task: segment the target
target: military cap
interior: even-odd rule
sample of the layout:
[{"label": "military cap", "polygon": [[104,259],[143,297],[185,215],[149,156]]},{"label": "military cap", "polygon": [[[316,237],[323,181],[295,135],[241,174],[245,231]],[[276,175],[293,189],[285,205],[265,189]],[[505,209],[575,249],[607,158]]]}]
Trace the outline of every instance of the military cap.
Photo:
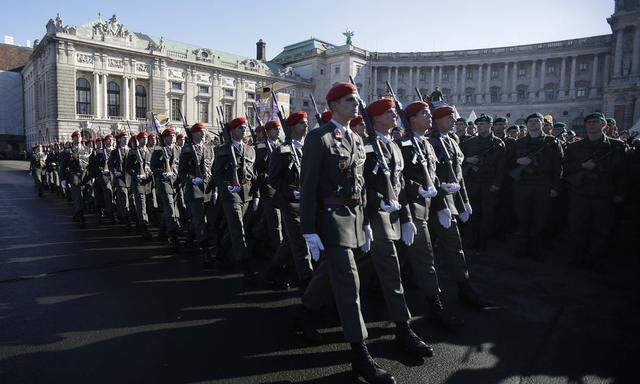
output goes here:
[{"label": "military cap", "polygon": [[119,131],[116,136],[118,138],[124,137],[127,136],[127,132],[125,131]]},{"label": "military cap", "polygon": [[369,104],[366,109],[370,116],[373,117],[379,116],[383,114],[395,106],[394,101],[390,99],[383,98],[373,102],[373,103]]},{"label": "military cap", "polygon": [[148,135],[149,138],[156,138],[156,133],[154,132],[150,132]]},{"label": "military cap", "polygon": [[566,128],[566,124],[562,122],[557,122],[552,126],[555,128],[565,129]]},{"label": "military cap", "polygon": [[299,111],[297,112],[291,113],[287,118],[285,122],[286,126],[292,126],[297,124],[302,120],[307,118],[307,113],[303,111]]},{"label": "military cap", "polygon": [[484,114],[481,114],[481,116],[475,119],[475,124],[482,123],[480,122],[485,122],[491,124],[492,122],[492,117]]},{"label": "military cap", "polygon": [[193,133],[200,132],[205,130],[205,128],[204,124],[199,122],[193,125],[190,130],[192,134]]},{"label": "military cap", "polygon": [[407,116],[407,117],[411,117],[417,114],[420,110],[425,110],[429,111],[430,109],[428,104],[422,101],[415,101],[417,102],[413,102],[407,106],[404,110],[404,111]]},{"label": "military cap", "polygon": [[162,132],[162,136],[175,135],[175,130],[172,128],[167,128]]},{"label": "military cap", "polygon": [[589,120],[596,119],[601,121],[604,123],[608,122],[607,121],[604,115],[600,112],[595,112],[585,116],[583,121],[586,122]]},{"label": "military cap", "polygon": [[256,133],[264,133],[265,129],[263,125],[260,125],[256,127],[255,130]]},{"label": "military cap", "polygon": [[145,138],[149,136],[149,133],[148,135],[147,131],[142,131],[138,133],[136,137],[139,140],[143,138]]},{"label": "military cap", "polygon": [[278,129],[281,125],[280,126],[280,121],[277,119],[276,119],[268,121],[265,125],[265,130],[270,131],[268,130]]},{"label": "military cap", "polygon": [[74,131],[71,136],[72,137],[80,137],[80,131]]},{"label": "military cap", "polygon": [[326,95],[326,101],[329,102],[337,100],[347,95],[352,94],[357,92],[356,86],[350,83],[337,83],[330,89]]},{"label": "military cap", "polygon": [[434,109],[432,114],[434,119],[439,119],[448,115],[454,114],[455,112],[454,108],[448,105],[444,105]]},{"label": "military cap", "polygon": [[456,118],[456,122],[460,122],[467,123],[467,120],[465,118],[461,117],[460,116],[457,120]]},{"label": "military cap", "polygon": [[507,124],[508,122],[506,118],[504,117],[496,117],[493,122],[495,123],[493,124],[498,123],[503,123]]},{"label": "military cap", "polygon": [[607,124],[612,125],[617,125],[616,120],[613,118],[606,118],[606,120]]},{"label": "military cap", "polygon": [[509,126],[506,130],[508,132],[514,130],[519,130],[519,127],[515,125],[511,125],[513,126]]},{"label": "military cap", "polygon": [[353,128],[363,123],[363,117],[359,115],[352,119],[351,120],[349,124],[350,128]]},{"label": "military cap", "polygon": [[328,110],[321,114],[321,119],[322,123],[328,123],[332,118],[332,111]]},{"label": "military cap", "polygon": [[103,138],[99,136],[95,138],[94,141],[95,143],[102,142],[103,140]]},{"label": "military cap", "polygon": [[531,114],[525,118],[525,123],[527,123],[529,119],[535,118],[540,119],[546,121],[541,113],[537,112],[532,114]]},{"label": "military cap", "polygon": [[247,121],[245,117],[243,115],[232,120],[228,125],[228,129],[231,130],[236,128],[239,126],[248,124],[247,123]]},{"label": "military cap", "polygon": [[182,133],[178,133],[176,136],[177,140],[178,139],[184,138],[184,135]]},{"label": "military cap", "polygon": [[112,140],[113,139],[113,135],[109,134],[107,134],[103,139],[103,141],[110,140]]}]

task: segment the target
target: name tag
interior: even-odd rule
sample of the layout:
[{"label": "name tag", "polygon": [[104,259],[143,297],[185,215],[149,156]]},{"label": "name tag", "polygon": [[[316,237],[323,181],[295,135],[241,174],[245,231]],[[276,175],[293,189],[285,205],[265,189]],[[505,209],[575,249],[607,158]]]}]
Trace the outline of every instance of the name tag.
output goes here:
[{"label": "name tag", "polygon": [[402,147],[411,146],[412,146],[412,142],[408,140],[404,141],[402,141],[401,144]]}]

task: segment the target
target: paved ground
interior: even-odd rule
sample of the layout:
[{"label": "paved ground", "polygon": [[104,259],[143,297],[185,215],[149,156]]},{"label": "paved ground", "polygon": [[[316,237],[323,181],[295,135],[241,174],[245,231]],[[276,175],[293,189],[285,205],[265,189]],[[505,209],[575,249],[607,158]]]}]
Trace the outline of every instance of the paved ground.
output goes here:
[{"label": "paved ground", "polygon": [[[245,288],[238,273],[204,273],[196,262],[172,256],[160,243],[146,243],[120,226],[98,225],[92,217],[84,230],[71,221],[71,204],[50,194],[38,199],[26,171],[27,163],[5,161],[0,163],[0,383],[197,383],[350,383],[348,352],[336,323],[323,330],[329,342],[313,348],[288,331],[299,292],[275,292]],[[483,314],[460,308],[454,294],[449,294],[446,301],[467,319],[467,326],[456,336],[440,331],[422,318],[423,306],[416,291],[408,291],[416,332],[434,345],[436,356],[423,362],[409,359],[395,347],[390,326],[384,321],[384,304],[373,296],[364,295],[363,302],[370,331],[370,349],[381,365],[393,372],[400,383],[608,383],[639,382],[632,373],[640,347],[637,328],[640,323],[637,259],[627,255],[611,256],[609,274],[603,275],[568,268],[562,254],[551,255],[545,263],[512,259],[500,244],[487,256],[468,255],[474,283],[500,306]]]}]

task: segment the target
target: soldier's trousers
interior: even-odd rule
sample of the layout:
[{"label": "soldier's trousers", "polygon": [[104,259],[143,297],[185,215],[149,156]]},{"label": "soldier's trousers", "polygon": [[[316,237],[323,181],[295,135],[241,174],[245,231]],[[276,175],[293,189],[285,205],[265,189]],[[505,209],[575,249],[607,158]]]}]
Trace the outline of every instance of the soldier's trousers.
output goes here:
[{"label": "soldier's trousers", "polygon": [[167,234],[173,234],[177,231],[179,227],[178,218],[178,214],[175,201],[175,194],[168,192],[162,188],[157,190],[158,202],[162,209],[162,223],[164,227]]},{"label": "soldier's trousers", "polygon": [[338,311],[343,329],[344,337],[348,343],[358,343],[364,341],[368,336],[366,326],[362,315],[360,301],[360,280],[353,250],[349,248],[325,245],[325,250],[321,255],[321,262],[319,268],[315,271],[312,279],[302,297],[302,303],[308,309],[314,312],[320,311],[326,302],[327,282],[329,282]]},{"label": "soldier's trousers", "polygon": [[205,202],[204,197],[196,198],[190,196],[185,199],[189,211],[191,222],[191,229],[196,240],[200,246],[206,246],[208,241],[207,230],[207,222],[210,218],[209,211],[211,211],[211,202]]},{"label": "soldier's trousers", "polygon": [[281,211],[274,205],[274,199],[270,197],[261,198],[261,202],[263,205],[263,212],[267,228],[266,228],[269,241],[269,245],[272,250],[275,250],[279,248],[283,240],[282,219]]},{"label": "soldier's trousers", "polygon": [[516,241],[516,252],[520,255],[524,255],[529,251],[535,256],[539,255],[543,232],[547,223],[551,201],[549,194],[550,187],[547,185],[515,185],[514,206],[516,213],[517,222]]},{"label": "soldier's trousers", "polygon": [[147,211],[147,202],[149,198],[150,193],[140,193],[134,188],[133,192],[134,196],[134,201],[136,212],[136,216],[138,220],[138,225],[148,225],[149,223]]},{"label": "soldier's trousers", "polygon": [[244,226],[244,217],[250,205],[249,201],[241,203],[237,203],[229,201],[222,201],[223,208],[232,244],[232,250],[233,259],[238,262],[242,262],[248,260],[249,256],[249,252],[247,243],[246,232]]},{"label": "soldier's trousers", "polygon": [[301,225],[299,211],[299,203],[283,205],[280,210],[285,231],[285,238],[278,249],[267,270],[267,275],[270,279],[277,270],[287,264],[290,255],[293,255],[293,262],[299,281],[302,282],[311,279],[313,271],[310,253],[301,231]]},{"label": "soldier's trousers", "polygon": [[129,199],[128,195],[129,193],[129,189],[125,187],[115,186],[115,199],[117,211],[120,220],[122,220],[125,222],[129,222]]},{"label": "soldier's trousers", "polygon": [[67,181],[69,185],[74,209],[74,215],[81,214],[83,213],[84,205],[83,195],[82,192],[83,186],[81,183],[83,179],[83,174],[71,174],[70,180]]},{"label": "soldier's trousers", "polygon": [[93,188],[94,203],[97,210],[105,209],[104,208],[104,194],[103,187],[98,179],[101,177],[97,175],[94,181]]},{"label": "soldier's trousers", "polygon": [[582,196],[574,193],[571,197],[569,221],[571,234],[571,256],[576,260],[600,261],[607,255],[608,243],[610,236],[613,222],[614,206],[611,197],[592,197]]},{"label": "soldier's trousers", "polygon": [[43,188],[44,174],[44,170],[39,168],[34,168],[32,171],[32,175],[34,182],[35,187],[38,193],[42,193]]},{"label": "soldier's trousers", "polygon": [[57,190],[60,186],[59,174],[57,170],[52,170],[54,171],[49,172],[50,178],[50,187],[51,187]]},{"label": "soldier's trousers", "polygon": [[417,229],[412,246],[406,248],[404,254],[405,258],[402,261],[409,264],[414,277],[413,280],[417,283],[422,294],[426,296],[431,296],[439,293],[440,291],[435,265],[434,252],[432,244],[427,220],[413,216],[413,222]]},{"label": "soldier's trousers", "polygon": [[449,228],[444,228],[439,222],[435,213],[430,216],[430,221],[433,223],[432,228],[436,236],[439,247],[439,252],[442,252],[443,259],[450,269],[456,282],[461,282],[469,278],[469,274],[465,256],[462,245],[456,216],[453,218]]},{"label": "soldier's trousers", "polygon": [[113,202],[113,190],[111,184],[110,175],[98,175],[96,179],[96,183],[99,184],[102,191],[103,205],[104,213],[108,216],[112,216],[114,211]]},{"label": "soldier's trousers", "polygon": [[492,235],[495,219],[496,208],[498,200],[498,191],[491,193],[489,189],[492,183],[477,183],[468,182],[467,187],[469,198],[473,208],[473,213],[470,218],[470,221],[466,227],[466,237],[472,245],[476,246],[484,244]]}]

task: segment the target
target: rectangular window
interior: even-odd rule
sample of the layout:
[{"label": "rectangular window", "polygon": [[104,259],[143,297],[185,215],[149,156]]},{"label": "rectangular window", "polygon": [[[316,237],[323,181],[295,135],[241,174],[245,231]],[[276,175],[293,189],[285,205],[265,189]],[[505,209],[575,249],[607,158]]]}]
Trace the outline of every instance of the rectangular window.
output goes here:
[{"label": "rectangular window", "polygon": [[525,78],[527,73],[526,69],[522,68],[520,69],[518,69],[518,78]]},{"label": "rectangular window", "polygon": [[309,101],[305,100],[303,102],[303,107],[308,107],[309,105]]},{"label": "rectangular window", "polygon": [[526,89],[518,89],[517,92],[517,100],[520,101],[525,101],[526,99]]},{"label": "rectangular window", "polygon": [[172,98],[171,101],[171,120],[176,121],[181,121],[180,113],[181,111],[181,99],[179,98]]},{"label": "rectangular window", "polygon": [[586,88],[577,88],[576,91],[576,97],[586,97]]},{"label": "rectangular window", "polygon": [[469,71],[465,73],[467,74],[466,75],[465,79],[468,80],[473,80],[473,72]]},{"label": "rectangular window", "polygon": [[320,69],[320,75],[323,75],[324,74],[324,70],[322,69]]},{"label": "rectangular window", "polygon": [[252,107],[248,107],[247,109],[247,113],[246,113],[248,121],[249,122],[253,125],[255,126],[255,109]]},{"label": "rectangular window", "polygon": [[465,103],[472,103],[473,101],[473,95],[469,94],[468,94],[466,95],[465,96]]},{"label": "rectangular window", "polygon": [[250,100],[255,100],[255,93],[251,92],[248,92],[247,95],[247,99]]},{"label": "rectangular window", "polygon": [[556,69],[555,65],[548,65],[546,68],[546,73],[549,74],[554,74]]},{"label": "rectangular window", "polygon": [[545,96],[546,100],[551,101],[556,99],[556,91],[554,90],[546,90],[545,92]]},{"label": "rectangular window", "polygon": [[494,90],[491,90],[490,95],[490,99],[492,103],[495,103],[499,101],[499,95],[498,91]]},{"label": "rectangular window", "polygon": [[422,81],[426,81],[426,74],[423,70],[421,73],[420,71],[419,80]]},{"label": "rectangular window", "polygon": [[580,72],[584,72],[588,70],[589,66],[589,64],[587,63],[579,63],[578,65],[578,69]]},{"label": "rectangular window", "polygon": [[182,83],[180,82],[172,81],[171,84],[171,89],[174,90],[178,90],[178,91],[182,90]]},{"label": "rectangular window", "polygon": [[449,73],[447,72],[443,72],[442,75],[442,80],[444,81],[448,81],[449,79]]},{"label": "rectangular window", "polygon": [[224,89],[224,94],[223,92],[224,97],[234,97],[234,90],[232,89]]},{"label": "rectangular window", "polygon": [[499,78],[499,74],[497,70],[492,70],[491,75],[491,80],[498,80]]},{"label": "rectangular window", "polygon": [[233,103],[229,103],[224,105],[224,109],[225,117],[228,121],[230,121],[235,118],[234,116],[234,112]]},{"label": "rectangular window", "polygon": [[341,69],[339,65],[337,66],[335,66],[334,69],[334,74],[336,75],[340,74],[340,71]]},{"label": "rectangular window", "polygon": [[199,104],[199,121],[203,123],[209,123],[209,102],[205,101],[201,101]]},{"label": "rectangular window", "polygon": [[200,85],[199,88],[199,93],[208,94],[209,92],[209,86],[205,85]]}]

